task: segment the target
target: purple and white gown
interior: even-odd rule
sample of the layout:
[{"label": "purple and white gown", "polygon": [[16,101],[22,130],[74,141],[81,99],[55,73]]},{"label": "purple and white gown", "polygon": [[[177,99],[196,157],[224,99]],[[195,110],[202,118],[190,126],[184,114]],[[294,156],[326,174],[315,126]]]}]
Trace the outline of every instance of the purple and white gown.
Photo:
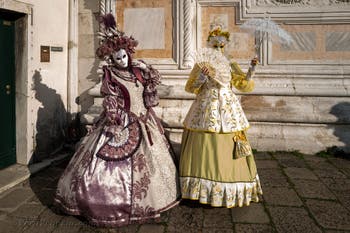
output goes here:
[{"label": "purple and white gown", "polygon": [[178,176],[176,169],[164,131],[153,111],[151,106],[156,105],[155,87],[159,82],[159,73],[148,65],[146,71],[133,66],[134,72],[105,66],[101,92],[104,97],[103,105],[104,109],[98,122],[94,125],[93,129],[84,139],[59,180],[55,198],[55,202],[62,208],[65,213],[84,216],[93,225],[108,227],[115,227],[159,217],[160,213],[178,204],[179,193]]}]

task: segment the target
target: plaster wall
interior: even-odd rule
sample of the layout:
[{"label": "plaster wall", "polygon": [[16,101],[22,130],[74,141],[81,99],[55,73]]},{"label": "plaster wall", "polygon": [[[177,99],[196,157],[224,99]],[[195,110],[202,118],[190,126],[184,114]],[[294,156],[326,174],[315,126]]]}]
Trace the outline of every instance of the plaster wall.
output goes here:
[{"label": "plaster wall", "polygon": [[[0,3],[0,8],[23,13],[26,15],[20,20],[22,31],[17,35],[22,35],[21,41],[20,53],[22,57],[17,57],[17,64],[21,60],[21,70],[16,72],[22,74],[16,80],[16,117],[17,127],[16,131],[17,143],[17,162],[21,164],[27,164],[34,161],[39,161],[46,158],[59,147],[62,141],[62,130],[65,126],[66,122],[67,88],[68,44],[69,0],[55,1],[45,1],[25,0],[21,1],[3,0]],[[56,52],[50,51],[50,62],[40,62],[40,45],[58,47],[62,48],[62,51]]]},{"label": "plaster wall", "polygon": [[100,79],[97,73],[100,62],[98,58],[96,58],[95,54],[99,41],[97,37],[97,33],[99,29],[99,25],[97,19],[98,14],[99,16],[99,1],[91,0],[79,0],[78,7],[78,42],[79,46],[78,57],[78,95],[76,101],[79,107],[79,110],[82,114],[87,112],[89,107],[93,104],[93,98],[88,94],[88,90],[98,83]]}]

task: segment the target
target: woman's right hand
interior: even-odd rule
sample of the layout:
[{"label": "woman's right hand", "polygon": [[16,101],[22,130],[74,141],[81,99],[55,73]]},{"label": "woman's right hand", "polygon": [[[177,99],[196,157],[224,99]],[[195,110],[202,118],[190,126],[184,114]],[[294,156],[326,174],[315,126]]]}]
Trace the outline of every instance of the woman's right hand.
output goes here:
[{"label": "woman's right hand", "polygon": [[250,65],[254,67],[255,66],[259,64],[259,62],[258,57],[254,57],[251,61]]}]

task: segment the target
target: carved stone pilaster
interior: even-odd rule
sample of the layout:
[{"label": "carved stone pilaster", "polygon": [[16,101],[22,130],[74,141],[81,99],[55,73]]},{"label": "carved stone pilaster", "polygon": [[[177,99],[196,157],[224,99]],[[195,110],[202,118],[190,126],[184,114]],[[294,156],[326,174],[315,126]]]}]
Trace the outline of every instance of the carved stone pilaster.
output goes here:
[{"label": "carved stone pilaster", "polygon": [[324,1],[316,0],[258,0],[256,3],[257,6],[286,6],[290,5],[297,6],[311,6],[309,7],[316,6],[327,6],[339,4],[349,4],[350,2],[349,0],[322,0]]},{"label": "carved stone pilaster", "polygon": [[115,17],[116,16],[115,13],[116,4],[116,0],[100,0],[100,14],[112,13]]},{"label": "carved stone pilaster", "polygon": [[341,23],[350,23],[350,0],[280,0],[241,0],[242,9],[247,9],[243,11],[238,20],[243,21],[250,18],[260,18],[265,17],[267,12],[271,19],[290,23],[296,22],[296,24],[305,23],[310,23],[317,24],[321,22],[325,24],[330,23],[334,24]]},{"label": "carved stone pilaster", "polygon": [[192,53],[192,42],[193,44],[192,37],[192,29],[193,23],[192,25],[193,17],[193,1],[191,0],[184,0],[183,11],[184,28],[183,39],[183,64],[184,68],[189,68],[193,66],[193,59],[191,55]]},{"label": "carved stone pilaster", "polygon": [[[100,0],[100,9],[99,13],[100,15],[104,15],[110,13],[114,15],[116,21],[117,21],[116,12],[116,0]],[[102,60],[99,65],[98,73],[100,78],[101,78],[102,73],[101,71],[101,67],[105,64]],[[92,89],[96,88],[99,88],[100,83],[99,83]],[[101,24],[100,26],[100,31],[101,29]]]}]

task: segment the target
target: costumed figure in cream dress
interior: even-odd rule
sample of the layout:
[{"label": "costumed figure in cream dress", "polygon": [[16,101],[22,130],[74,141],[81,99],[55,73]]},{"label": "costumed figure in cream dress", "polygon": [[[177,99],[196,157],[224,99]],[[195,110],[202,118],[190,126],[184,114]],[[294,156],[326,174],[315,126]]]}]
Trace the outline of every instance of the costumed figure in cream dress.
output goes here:
[{"label": "costumed figure in cream dress", "polygon": [[261,187],[252,150],[246,136],[246,130],[250,127],[239,101],[233,91],[234,87],[240,91],[245,92],[253,91],[254,83],[252,79],[258,59],[253,59],[246,75],[240,68],[237,63],[229,61],[223,54],[224,45],[229,42],[229,33],[216,26],[209,34],[208,41],[213,48],[205,48],[197,52],[195,56],[195,64],[184,89],[188,92],[196,94],[196,98],[189,111],[184,121],[184,132],[182,138],[182,146],[180,160],[180,179],[182,198],[196,200],[203,204],[209,204],[214,207],[225,207],[229,208],[238,206],[249,205],[251,201],[259,202],[258,194],[262,194]]},{"label": "costumed figure in cream dress", "polygon": [[100,18],[105,26],[101,45],[97,50],[97,56],[105,60],[108,64],[103,67],[103,76],[101,92],[104,97],[103,104],[104,110],[98,121],[84,139],[68,165],[59,181],[55,199],[56,203],[67,213],[73,215],[80,215],[86,218],[91,224],[106,227],[115,227],[159,217],[161,212],[165,211],[177,204],[180,196],[177,171],[170,152],[170,148],[159,120],[152,109],[158,102],[156,87],[160,82],[160,76],[157,70],[139,60],[132,60],[131,56],[137,43],[133,38],[116,29],[114,17],[109,14]]}]

